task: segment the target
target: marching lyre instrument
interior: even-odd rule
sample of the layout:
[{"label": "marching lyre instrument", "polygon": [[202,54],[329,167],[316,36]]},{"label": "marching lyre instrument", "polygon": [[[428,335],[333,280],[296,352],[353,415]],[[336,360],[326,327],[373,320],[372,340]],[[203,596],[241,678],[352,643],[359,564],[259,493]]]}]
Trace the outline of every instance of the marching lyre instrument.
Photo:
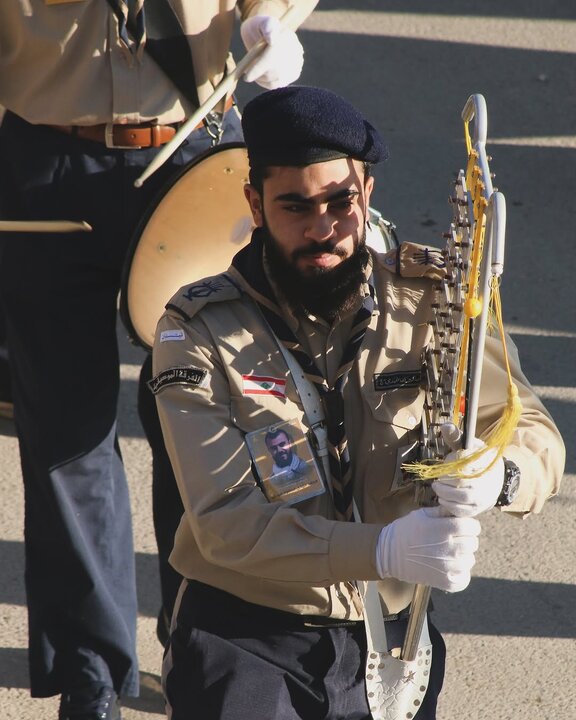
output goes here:
[{"label": "marching lyre instrument", "polygon": [[[467,169],[459,171],[451,201],[453,217],[444,252],[445,276],[435,287],[432,314],[433,341],[424,354],[426,394],[423,412],[419,462],[404,465],[404,470],[415,477],[417,498],[422,505],[435,503],[430,481],[441,475],[457,474],[471,458],[442,462],[455,444],[463,449],[470,449],[475,438],[482,365],[491,298],[499,322],[509,383],[508,402],[503,416],[479,453],[492,446],[498,449],[493,462],[499,457],[515,426],[519,412],[519,404],[509,370],[500,312],[499,281],[503,270],[506,208],[504,195],[493,188],[488,156],[486,152],[487,120],[486,102],[481,94],[470,95],[462,111],[467,154]],[[418,584],[415,589],[401,659],[411,661],[415,658],[432,588]],[[456,427],[449,447],[440,428],[449,421]]]}]

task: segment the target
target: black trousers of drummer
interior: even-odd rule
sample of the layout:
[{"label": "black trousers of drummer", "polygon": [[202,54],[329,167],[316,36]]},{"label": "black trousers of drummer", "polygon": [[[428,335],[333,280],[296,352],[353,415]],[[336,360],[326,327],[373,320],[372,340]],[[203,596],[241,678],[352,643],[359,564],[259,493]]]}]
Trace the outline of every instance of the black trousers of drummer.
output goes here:
[{"label": "black trousers of drummer", "polygon": [[[25,492],[25,577],[29,623],[29,650],[31,695],[44,697],[89,685],[112,685],[120,696],[138,693],[138,671],[135,644],[137,607],[130,507],[127,484],[117,437],[117,407],[119,388],[119,356],[117,342],[117,299],[126,252],[138,221],[175,169],[209,148],[212,141],[204,129],[196,130],[168,162],[138,190],[132,184],[158,151],[154,149],[116,150],[41,126],[34,126],[7,112],[0,130],[1,191],[11,218],[37,220],[56,219],[85,220],[94,228],[91,233],[55,234],[0,234],[0,299],[5,315],[12,373],[15,414]],[[224,141],[240,139],[239,120],[233,110],[226,113]]]}]

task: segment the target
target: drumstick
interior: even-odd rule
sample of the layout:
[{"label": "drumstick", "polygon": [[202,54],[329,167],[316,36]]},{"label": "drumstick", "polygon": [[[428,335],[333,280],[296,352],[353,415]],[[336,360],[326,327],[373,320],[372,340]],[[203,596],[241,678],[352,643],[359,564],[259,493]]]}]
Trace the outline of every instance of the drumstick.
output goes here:
[{"label": "drumstick", "polygon": [[[134,186],[138,188],[142,186],[145,180],[164,164],[177,148],[194,129],[227,93],[231,92],[240,78],[269,44],[261,38],[239,62],[231,74],[222,80],[217,86],[212,94],[178,130],[171,140],[165,144],[141,175],[134,181]],[[285,25],[296,10],[296,6],[292,5],[285,12],[279,20]]]},{"label": "drumstick", "polygon": [[49,233],[56,232],[77,232],[75,231],[87,232],[91,231],[92,227],[84,221],[75,222],[75,221],[56,220],[48,221],[27,221],[5,220],[0,220],[0,232],[45,232]]}]

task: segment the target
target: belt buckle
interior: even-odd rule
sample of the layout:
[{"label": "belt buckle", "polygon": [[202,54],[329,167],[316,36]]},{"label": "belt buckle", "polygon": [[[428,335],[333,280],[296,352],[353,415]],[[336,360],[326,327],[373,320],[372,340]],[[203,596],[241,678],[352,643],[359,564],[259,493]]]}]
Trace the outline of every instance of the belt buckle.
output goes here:
[{"label": "belt buckle", "polygon": [[107,148],[114,149],[124,149],[128,150],[133,149],[141,149],[141,146],[133,145],[126,146],[114,144],[114,139],[113,135],[114,125],[113,123],[106,123],[105,128],[105,144]]}]

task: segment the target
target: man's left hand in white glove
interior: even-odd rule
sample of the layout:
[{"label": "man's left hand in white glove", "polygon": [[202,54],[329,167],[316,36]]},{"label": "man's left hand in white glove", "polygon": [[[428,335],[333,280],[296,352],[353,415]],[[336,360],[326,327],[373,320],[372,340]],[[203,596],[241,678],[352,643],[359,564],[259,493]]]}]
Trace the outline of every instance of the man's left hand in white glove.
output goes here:
[{"label": "man's left hand in white glove", "polygon": [[260,40],[264,39],[268,45],[261,53],[244,75],[244,80],[248,82],[255,82],[266,89],[270,90],[288,85],[298,79],[302,70],[304,53],[303,48],[294,31],[282,25],[278,19],[271,16],[257,15],[244,21],[240,27],[241,37],[248,51]]},{"label": "man's left hand in white glove", "polygon": [[[490,467],[494,460],[496,451],[491,449],[487,451],[477,459],[465,466],[463,470],[464,475],[479,475],[474,478],[443,476],[434,481],[432,488],[438,497],[439,504],[451,515],[457,517],[474,517],[495,506],[503,487],[504,477],[504,463],[501,457]],[[451,452],[445,460],[449,460],[468,455],[484,446],[483,442],[477,438],[473,440],[471,449]],[[450,423],[446,423],[441,429],[444,437],[449,443],[456,427]]]}]

